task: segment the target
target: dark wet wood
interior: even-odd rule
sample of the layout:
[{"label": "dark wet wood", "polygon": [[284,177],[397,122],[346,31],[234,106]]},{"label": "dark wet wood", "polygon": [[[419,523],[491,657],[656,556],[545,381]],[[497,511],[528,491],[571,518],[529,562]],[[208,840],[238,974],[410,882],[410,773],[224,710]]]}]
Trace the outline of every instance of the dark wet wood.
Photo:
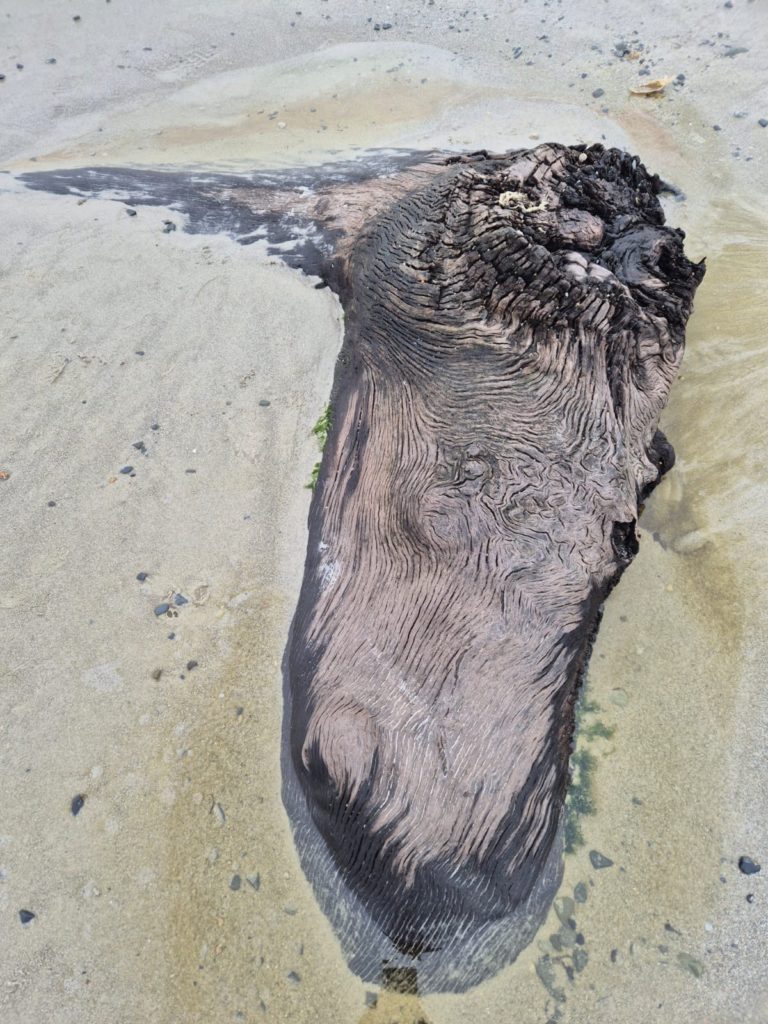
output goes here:
[{"label": "dark wet wood", "polygon": [[[637,551],[635,528],[641,502],[673,462],[673,451],[656,427],[683,354],[684,328],[703,268],[684,257],[682,232],[666,227],[658,198],[662,185],[636,159],[611,149],[547,145],[510,154],[416,154],[307,176],[187,177],[186,184],[125,170],[122,194],[133,202],[164,202],[186,212],[191,230],[228,229],[244,242],[263,237],[293,265],[318,274],[340,294],[347,325],[332,395],[332,425],[311,507],[305,576],[285,658],[288,770],[301,800],[287,800],[293,816],[306,812],[325,852],[303,858],[308,868],[327,854],[371,921],[406,957],[424,957],[526,907],[558,847],[574,725],[574,704],[605,598]],[[57,184],[28,175],[32,186],[87,193],[101,173],[115,189],[115,171],[62,172]]]}]

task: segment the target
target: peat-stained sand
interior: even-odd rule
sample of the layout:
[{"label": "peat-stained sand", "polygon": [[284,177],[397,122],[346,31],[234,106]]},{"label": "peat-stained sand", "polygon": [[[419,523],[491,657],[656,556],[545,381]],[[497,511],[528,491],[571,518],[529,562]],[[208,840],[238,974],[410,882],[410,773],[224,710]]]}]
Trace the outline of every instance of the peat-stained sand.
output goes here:
[{"label": "peat-stained sand", "polygon": [[[308,118],[326,70],[314,50],[331,45],[383,40],[376,82],[338,130],[317,128],[289,146],[290,121],[228,150],[226,123],[182,159],[265,162],[360,145],[530,146],[529,136],[622,144],[685,191],[688,202],[670,203],[669,220],[688,230],[687,251],[709,262],[689,328],[683,371],[662,422],[679,460],[644,512],[640,553],[610,600],[591,664],[588,697],[601,708],[584,719],[616,730],[590,740],[594,813],[579,820],[585,844],[566,858],[562,902],[515,965],[462,997],[375,993],[352,977],[298,867],[279,797],[280,661],[303,567],[308,476],[317,454],[310,430],[325,404],[340,336],[337,306],[310,281],[220,239],[163,234],[165,212],[144,210],[130,219],[121,205],[31,194],[2,194],[1,470],[11,475],[0,482],[2,683],[0,878],[0,1017],[11,1022],[274,1021],[481,1020],[668,1021],[762,1021],[767,1007],[764,874],[739,874],[739,855],[765,860],[765,590],[765,219],[755,166],[767,143],[757,4],[648,6],[604,26],[604,5],[582,5],[559,24],[541,4],[507,15],[478,3],[469,21],[436,2],[375,36],[362,5],[301,4],[303,22],[266,3],[258,20],[233,0],[204,20],[197,5],[106,4],[76,25],[45,24],[42,6],[10,2],[2,100],[9,105],[5,166],[32,170],[28,158],[75,146],[145,103],[161,103],[183,84],[309,52],[288,74],[309,84],[292,108]],[[611,56],[616,42],[643,41],[653,75],[683,71],[687,82],[658,101],[626,98],[640,63]],[[438,66],[459,68],[457,84],[421,107],[416,94],[430,62],[409,40],[443,49]],[[413,80],[396,111],[371,112],[371,103],[407,73]],[[152,610],[174,591],[190,598],[173,619],[157,618]],[[173,147],[134,160],[175,162]],[[611,867],[593,868],[591,850],[614,861]],[[82,792],[86,803],[74,818],[70,800]],[[203,86],[215,111],[218,85]],[[200,109],[200,133],[213,119]],[[171,100],[166,126],[178,120]]]}]

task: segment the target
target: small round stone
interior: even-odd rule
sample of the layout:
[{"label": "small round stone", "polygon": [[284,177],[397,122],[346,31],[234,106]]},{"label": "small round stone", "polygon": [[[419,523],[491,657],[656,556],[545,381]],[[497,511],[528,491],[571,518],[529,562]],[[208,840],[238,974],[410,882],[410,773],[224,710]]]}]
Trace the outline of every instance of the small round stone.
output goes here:
[{"label": "small round stone", "polygon": [[738,865],[739,869],[743,874],[750,875],[758,873],[761,871],[761,865],[748,856],[742,856],[739,858]]},{"label": "small round stone", "polygon": [[573,891],[574,895],[574,899],[576,903],[586,903],[588,896],[588,890],[586,884],[583,882],[578,882]]},{"label": "small round stone", "polygon": [[609,858],[598,851],[592,849],[589,853],[590,862],[595,870],[604,869],[613,866],[614,862]]}]

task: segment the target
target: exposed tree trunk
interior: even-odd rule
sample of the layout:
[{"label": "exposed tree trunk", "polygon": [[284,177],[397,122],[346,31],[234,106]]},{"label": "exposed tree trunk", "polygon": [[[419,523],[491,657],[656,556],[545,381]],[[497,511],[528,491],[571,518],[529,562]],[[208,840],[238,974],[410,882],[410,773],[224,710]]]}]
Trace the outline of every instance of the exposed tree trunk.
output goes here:
[{"label": "exposed tree trunk", "polygon": [[[577,691],[597,628],[601,604],[637,551],[635,528],[641,502],[674,459],[657,425],[683,354],[684,327],[704,268],[685,259],[682,232],[664,226],[659,182],[634,158],[611,149],[545,145],[510,154],[421,155],[316,178],[311,188],[285,179],[192,179],[183,197],[176,182],[165,185],[198,231],[219,223],[246,241],[265,234],[290,262],[321,275],[341,296],[347,323],[332,395],[332,424],[310,512],[306,573],[285,659],[286,725],[285,792],[303,858],[356,969],[367,976],[378,974],[383,948],[397,971],[416,964],[422,988],[464,988],[529,940],[558,883],[562,821]],[[345,886],[366,921],[361,928],[336,903]],[[167,202],[158,183],[130,196],[132,201]],[[70,172],[61,172],[58,190],[83,191]],[[496,926],[516,920],[519,942]],[[301,245],[283,246],[304,227]]]},{"label": "exposed tree trunk", "polygon": [[331,430],[312,507],[305,578],[285,665],[292,699],[290,741],[294,767],[318,828],[344,878],[397,948],[416,957],[452,945],[455,936],[511,914],[530,898],[558,834],[567,786],[576,694],[595,633],[601,604],[638,548],[634,530],[640,503],[672,461],[672,451],[656,427],[683,353],[683,331],[701,270],[683,256],[681,233],[665,227],[657,196],[659,185],[636,161],[618,152],[542,146],[532,152],[448,162],[441,173],[387,207],[354,240],[339,277],[347,327],[334,385]]}]

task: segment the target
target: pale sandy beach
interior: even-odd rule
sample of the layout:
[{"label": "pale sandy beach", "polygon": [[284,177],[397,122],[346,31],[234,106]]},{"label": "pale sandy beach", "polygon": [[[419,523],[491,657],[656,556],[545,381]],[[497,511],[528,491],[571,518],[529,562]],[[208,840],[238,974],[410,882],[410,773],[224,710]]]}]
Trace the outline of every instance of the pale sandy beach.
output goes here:
[{"label": "pale sandy beach", "polygon": [[[758,1024],[768,1021],[768,800],[766,665],[768,381],[766,275],[768,271],[768,13],[759,2],[523,4],[334,0],[181,2],[3,0],[0,6],[0,647],[0,1019],[5,1024],[212,1024],[228,1022],[428,1022]],[[535,940],[513,965],[464,995],[397,996],[361,982],[350,970],[300,868],[280,796],[281,660],[303,570],[310,475],[319,452],[311,430],[327,401],[344,322],[335,296],[273,257],[221,235],[189,234],[177,210],[143,206],[131,217],[123,203],[30,191],[17,178],[26,171],[98,165],[249,170],[322,163],[376,148],[506,149],[550,140],[621,145],[684,193],[664,200],[669,222],[686,229],[690,257],[707,260],[681,374],[662,422],[679,459],[644,511],[640,554],[610,599],[592,660],[579,750],[589,754],[593,811],[578,820],[583,842],[567,856],[561,897]],[[631,96],[630,86],[664,76],[671,81],[658,97]],[[566,972],[557,955],[579,935],[579,971]],[[738,870],[743,855],[764,866],[758,874]]]}]

